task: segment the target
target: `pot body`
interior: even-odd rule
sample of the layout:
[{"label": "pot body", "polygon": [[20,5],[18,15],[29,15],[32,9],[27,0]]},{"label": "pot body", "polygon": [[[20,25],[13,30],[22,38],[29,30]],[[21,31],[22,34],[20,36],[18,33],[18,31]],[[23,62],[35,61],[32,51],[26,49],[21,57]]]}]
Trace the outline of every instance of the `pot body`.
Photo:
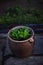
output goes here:
[{"label": "pot body", "polygon": [[[14,39],[13,41],[9,38],[9,34],[10,34],[8,31],[8,39],[9,45],[13,53],[16,57],[21,57],[22,58],[27,57],[33,54],[32,53],[32,52],[34,44],[34,35],[31,36],[30,39],[18,42],[20,41],[17,41],[17,43]],[[10,30],[10,32],[11,32],[11,31]],[[34,32],[33,31],[33,33],[34,33]]]}]

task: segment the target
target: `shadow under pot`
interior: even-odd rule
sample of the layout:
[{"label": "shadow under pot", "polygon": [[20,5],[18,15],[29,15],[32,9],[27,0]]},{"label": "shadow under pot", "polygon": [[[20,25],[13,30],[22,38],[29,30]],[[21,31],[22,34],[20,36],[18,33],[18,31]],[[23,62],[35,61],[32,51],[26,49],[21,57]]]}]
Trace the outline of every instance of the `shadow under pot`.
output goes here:
[{"label": "shadow under pot", "polygon": [[[34,33],[33,29],[29,28],[31,27],[23,26],[17,26],[15,27],[10,30],[9,29],[8,36],[8,40],[9,46],[13,53],[13,55],[17,56],[15,57],[25,58],[31,56],[32,54],[33,49],[34,45]],[[16,40],[11,38],[11,32],[16,29],[21,29],[22,28],[25,27],[30,31],[31,35],[31,36],[24,40]]]}]

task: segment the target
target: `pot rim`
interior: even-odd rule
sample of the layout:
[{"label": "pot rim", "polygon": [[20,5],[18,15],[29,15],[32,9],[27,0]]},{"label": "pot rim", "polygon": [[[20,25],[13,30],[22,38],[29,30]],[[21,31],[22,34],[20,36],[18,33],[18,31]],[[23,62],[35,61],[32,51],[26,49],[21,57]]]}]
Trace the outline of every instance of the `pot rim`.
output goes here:
[{"label": "pot rim", "polygon": [[[8,37],[12,42],[16,42],[20,43],[29,41],[34,35],[34,33],[33,29],[27,26],[18,26],[14,27],[8,31]],[[32,32],[32,36],[31,37],[27,39],[22,41],[14,40],[10,37],[10,35],[11,31],[17,28],[23,28],[21,27],[25,27],[31,30]]]}]

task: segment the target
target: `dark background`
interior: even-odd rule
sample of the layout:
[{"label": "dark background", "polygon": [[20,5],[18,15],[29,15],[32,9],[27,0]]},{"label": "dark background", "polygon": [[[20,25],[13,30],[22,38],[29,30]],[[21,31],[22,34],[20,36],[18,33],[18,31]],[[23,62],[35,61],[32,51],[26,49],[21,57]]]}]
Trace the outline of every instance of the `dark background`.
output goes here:
[{"label": "dark background", "polygon": [[36,8],[42,10],[43,10],[43,0],[31,0],[31,4],[26,0],[0,0],[0,14],[4,13],[8,7],[11,7],[16,5],[20,5],[24,7],[26,7],[26,8],[31,6],[32,8]]}]

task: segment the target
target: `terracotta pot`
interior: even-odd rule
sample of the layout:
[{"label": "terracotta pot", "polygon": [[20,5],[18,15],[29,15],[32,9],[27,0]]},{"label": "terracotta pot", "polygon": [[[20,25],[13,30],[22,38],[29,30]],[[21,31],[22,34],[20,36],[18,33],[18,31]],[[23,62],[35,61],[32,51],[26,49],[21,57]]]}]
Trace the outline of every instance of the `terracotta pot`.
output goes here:
[{"label": "terracotta pot", "polygon": [[11,31],[17,28],[21,28],[25,26],[18,26],[16,27],[15,27],[10,30],[9,29],[8,35],[8,39],[9,45],[12,51],[15,56],[23,58],[23,57],[27,57],[33,54],[32,53],[32,52],[34,44],[34,32],[30,27],[26,27],[31,31],[32,36],[31,34],[31,37],[25,40],[21,41],[13,40],[10,36]]}]

